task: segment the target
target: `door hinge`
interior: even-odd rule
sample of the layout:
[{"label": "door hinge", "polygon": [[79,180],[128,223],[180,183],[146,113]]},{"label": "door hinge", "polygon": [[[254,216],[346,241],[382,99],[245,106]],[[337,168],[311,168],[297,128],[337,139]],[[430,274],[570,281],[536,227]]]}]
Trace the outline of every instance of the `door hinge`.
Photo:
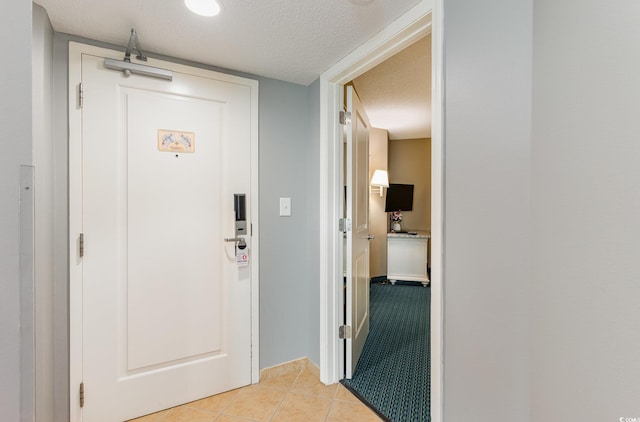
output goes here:
[{"label": "door hinge", "polygon": [[83,87],[83,83],[79,83],[78,93],[79,97],[78,99],[79,107],[79,108],[83,108],[84,92]]},{"label": "door hinge", "polygon": [[339,114],[339,123],[342,125],[346,125],[350,123],[351,121],[351,112],[345,111],[340,111]]},{"label": "door hinge", "polygon": [[79,392],[79,403],[81,408],[84,407],[85,397],[85,395],[84,382],[80,383]]},{"label": "door hinge", "polygon": [[352,327],[347,325],[340,325],[339,328],[338,333],[339,339],[351,339],[352,335]]},{"label": "door hinge", "polygon": [[82,233],[80,233],[79,238],[79,256],[82,257],[84,256],[85,247],[84,242],[84,234]]},{"label": "door hinge", "polygon": [[341,232],[345,233],[349,231],[351,231],[351,220],[347,218],[340,218],[339,221],[339,226],[338,230]]}]

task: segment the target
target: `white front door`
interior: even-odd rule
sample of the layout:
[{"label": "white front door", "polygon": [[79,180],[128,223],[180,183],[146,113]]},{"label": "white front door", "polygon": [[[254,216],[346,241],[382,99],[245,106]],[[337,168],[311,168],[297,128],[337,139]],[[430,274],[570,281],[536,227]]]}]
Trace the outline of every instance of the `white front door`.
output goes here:
[{"label": "white front door", "polygon": [[[248,232],[256,216],[257,189],[252,183],[255,130],[255,81],[164,63],[175,68],[173,82],[135,75],[126,78],[122,73],[104,68],[104,55],[81,54],[81,81],[70,81],[70,85],[82,82],[81,133],[79,157],[79,188],[71,190],[71,200],[80,214],[72,214],[71,240],[83,234],[82,257],[79,245],[72,259],[72,296],[81,300],[80,312],[75,314],[72,302],[72,325],[81,324],[81,375],[84,388],[84,407],[72,402],[72,414],[85,421],[122,421],[252,383],[252,317],[257,310],[252,307],[253,269],[257,259],[257,242],[247,233],[242,236],[247,244],[248,262],[237,262],[235,242],[225,242],[225,238],[235,238],[234,194],[245,195]],[[72,151],[70,166],[76,165]]]},{"label": "white front door", "polygon": [[370,274],[369,267],[370,235],[368,206],[369,202],[369,121],[359,100],[352,87],[348,86],[347,91],[347,112],[351,112],[351,122],[347,128],[346,163],[346,181],[347,189],[346,208],[347,218],[351,223],[351,230],[347,230],[346,255],[346,325],[351,328],[351,336],[347,335],[346,346],[346,361],[345,370],[347,378],[351,378],[363,349],[369,330],[369,284]]}]

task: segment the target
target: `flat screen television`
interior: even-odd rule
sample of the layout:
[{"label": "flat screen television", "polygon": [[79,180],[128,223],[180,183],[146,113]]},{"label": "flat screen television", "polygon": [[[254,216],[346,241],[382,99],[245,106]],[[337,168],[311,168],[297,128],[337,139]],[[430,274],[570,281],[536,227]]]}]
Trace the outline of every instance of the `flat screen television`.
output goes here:
[{"label": "flat screen television", "polygon": [[410,184],[389,184],[389,186],[386,197],[385,212],[402,211],[412,211],[413,199],[414,185]]}]

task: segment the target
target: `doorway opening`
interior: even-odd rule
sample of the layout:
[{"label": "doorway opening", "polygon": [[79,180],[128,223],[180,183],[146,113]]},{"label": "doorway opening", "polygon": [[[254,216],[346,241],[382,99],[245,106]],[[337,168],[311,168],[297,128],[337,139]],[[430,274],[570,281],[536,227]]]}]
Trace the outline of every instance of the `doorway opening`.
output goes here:
[{"label": "doorway opening", "polygon": [[[429,34],[350,82],[369,121],[369,175],[366,183],[376,184],[375,173],[387,176],[379,189],[372,185],[368,193],[369,272],[363,284],[369,294],[368,306],[369,330],[360,355],[351,355],[347,350],[347,370],[342,383],[385,418],[393,420],[429,420],[430,292],[428,272],[428,245],[431,228],[431,105],[431,35]],[[356,276],[351,285],[360,286]],[[350,326],[351,322],[345,318],[345,325]],[[353,326],[352,335],[359,331]],[[345,308],[352,304],[347,300]]]},{"label": "doorway opening", "polygon": [[432,33],[432,96],[433,100],[432,119],[432,201],[431,284],[432,292],[431,325],[432,346],[431,361],[431,420],[441,421],[442,409],[442,229],[443,224],[442,213],[443,160],[442,145],[442,47],[441,0],[433,2],[422,2],[351,54],[321,75],[320,85],[321,107],[321,156],[320,177],[321,225],[320,229],[321,329],[321,343],[320,358],[321,380],[326,383],[338,382],[344,372],[344,346],[337,334],[343,315],[343,283],[342,237],[338,229],[338,221],[342,214],[343,176],[343,164],[342,131],[338,123],[338,113],[344,101],[343,86],[350,81],[428,34]]}]

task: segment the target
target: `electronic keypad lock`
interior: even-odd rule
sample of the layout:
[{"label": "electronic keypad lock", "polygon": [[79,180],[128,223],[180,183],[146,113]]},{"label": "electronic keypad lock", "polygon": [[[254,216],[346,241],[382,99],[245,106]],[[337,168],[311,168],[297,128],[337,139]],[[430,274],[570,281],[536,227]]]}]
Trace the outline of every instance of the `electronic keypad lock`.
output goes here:
[{"label": "electronic keypad lock", "polygon": [[239,240],[236,244],[236,262],[238,266],[248,266],[248,257],[247,244],[244,236],[247,235],[246,212],[246,194],[234,194],[235,227],[235,237]]},{"label": "electronic keypad lock", "polygon": [[243,267],[248,265],[249,250],[248,252],[245,236],[249,234],[247,233],[246,214],[246,194],[234,194],[235,233],[235,237],[231,238],[225,238],[224,242],[233,242],[235,245],[236,265]]},{"label": "electronic keypad lock", "polygon": [[234,201],[235,223],[235,237],[238,238],[243,235],[247,235],[246,212],[246,194],[234,194]]}]

